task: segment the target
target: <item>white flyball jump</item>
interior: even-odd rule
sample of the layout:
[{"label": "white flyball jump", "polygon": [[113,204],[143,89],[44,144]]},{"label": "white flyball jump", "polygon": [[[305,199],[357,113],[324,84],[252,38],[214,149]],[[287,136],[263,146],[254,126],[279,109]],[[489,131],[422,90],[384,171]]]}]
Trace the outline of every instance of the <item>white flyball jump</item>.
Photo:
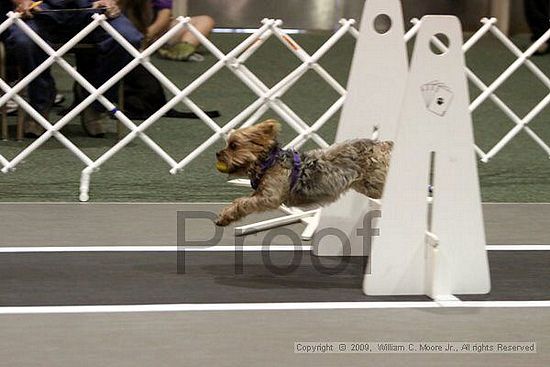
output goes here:
[{"label": "white flyball jump", "polygon": [[[476,159],[472,146],[474,141],[471,116],[468,108],[469,98],[462,47],[462,30],[458,18],[450,16],[425,16],[417,36],[400,121],[382,202],[382,214],[379,227],[380,235],[373,238],[369,260],[363,286],[365,294],[376,295],[424,294],[438,300],[453,299],[452,294],[482,294],[490,291],[490,280]],[[431,39],[441,33],[449,39],[448,50],[442,54],[436,54],[430,47]],[[432,152],[435,156],[432,173],[434,186],[432,209],[430,214],[426,198],[430,173]]]},{"label": "white flyball jump", "polygon": [[[427,16],[423,18],[416,40],[411,66],[408,71],[401,4],[399,0],[368,0],[365,7],[348,85],[348,94],[337,133],[336,142],[352,138],[378,138],[395,142],[384,194],[381,200],[367,199],[356,193],[346,194],[337,202],[322,209],[319,226],[312,245],[312,252],[319,256],[369,256],[363,287],[366,295],[427,295],[437,300],[453,300],[453,294],[481,294],[490,292],[490,281],[476,159],[472,146],[474,141],[462,43],[462,30],[458,18],[449,16]],[[440,33],[450,41],[446,52],[438,52],[438,42],[431,48],[431,40]],[[374,26],[381,16],[391,19],[391,27],[383,34]],[[348,237],[349,244],[328,235],[329,228],[341,230]],[[369,222],[380,216],[367,213],[382,209],[376,232],[368,232]],[[432,200],[426,200],[430,182],[435,186]]]},{"label": "white flyball jump", "polygon": [[[404,29],[402,8],[400,0],[368,0],[364,6],[359,34],[351,67],[346,97],[336,135],[336,142],[357,138],[378,138],[382,140],[394,140],[396,136],[403,96],[406,86],[408,71],[408,60],[404,38]],[[364,244],[363,236],[357,234],[357,229],[363,227],[363,218],[368,212],[378,208],[376,201],[368,200],[361,194],[351,191],[336,202],[322,209],[318,229],[313,238],[312,251],[316,256],[368,256],[368,243]],[[350,243],[343,244],[333,236],[323,235],[329,228],[341,230]]]}]

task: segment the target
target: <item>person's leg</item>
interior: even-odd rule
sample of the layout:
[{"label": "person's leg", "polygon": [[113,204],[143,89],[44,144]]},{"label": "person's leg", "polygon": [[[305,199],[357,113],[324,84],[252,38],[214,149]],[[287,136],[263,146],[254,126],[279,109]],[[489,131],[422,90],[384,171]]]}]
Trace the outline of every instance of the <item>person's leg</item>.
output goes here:
[{"label": "person's leg", "polygon": [[[45,52],[17,26],[12,26],[7,41],[8,46],[15,56],[21,73],[27,75],[38,67],[46,58]],[[28,89],[28,93],[31,105],[40,112],[44,111],[50,107],[53,101],[55,94],[55,82],[48,68],[30,83]],[[33,19],[26,21],[27,25],[41,36],[45,35],[42,33]]]},{"label": "person's leg", "polygon": [[[97,62],[97,69],[93,76],[94,85],[99,86],[109,79],[117,72],[129,63],[133,58],[118,42],[103,30],[100,30],[94,33],[94,37],[97,44],[98,53]],[[119,16],[119,17],[109,20],[109,24],[129,42],[135,48],[139,50],[143,36],[125,16]],[[116,97],[114,86],[109,92],[111,97]]]},{"label": "person's leg", "polygon": [[[171,44],[159,50],[159,56],[168,59],[182,61],[187,60],[196,50],[200,43],[198,39],[190,32],[185,29],[175,37]],[[190,23],[203,35],[208,36],[214,27],[215,23],[213,18],[205,15],[191,17]]]},{"label": "person's leg", "polygon": [[531,41],[535,41],[543,35],[550,27],[550,11],[549,0],[524,0],[524,4],[525,16],[532,33]]},{"label": "person's leg", "polygon": [[[5,21],[7,19],[7,15],[6,14],[13,9],[13,5],[11,2],[7,1],[0,1],[0,23]],[[4,41],[7,37],[9,33],[9,30],[7,30],[0,34],[0,41]]]},{"label": "person's leg", "polygon": [[[11,51],[6,47],[6,58],[4,61],[6,80],[5,81],[11,84],[16,81],[18,77],[16,67],[15,69],[16,62]],[[0,1],[0,22],[4,22],[7,18],[7,13],[12,10],[13,10],[14,6],[11,2],[4,1]],[[2,42],[6,45],[6,41],[9,35],[9,28],[0,34],[0,42]],[[8,101],[8,107],[7,105],[8,113],[12,112],[17,109],[15,102],[11,101]]]},{"label": "person's leg", "polygon": [[[541,28],[543,29],[541,36],[550,28],[550,0],[540,0],[540,11],[542,15],[543,19],[543,23]],[[550,44],[550,40],[546,42]]]},{"label": "person's leg", "polygon": [[[83,76],[95,87],[99,87],[112,77],[116,73],[132,60],[131,56],[115,39],[102,29],[99,29],[93,33],[91,38],[97,47],[95,57],[87,58],[87,62],[81,63]],[[105,109],[100,103],[94,102],[91,107],[85,110],[82,116],[82,121],[84,128],[89,135],[99,137],[104,135],[104,130],[101,121],[105,119]],[[121,16],[116,18],[109,20],[110,25],[137,49],[139,48],[143,37],[125,16]],[[117,90],[118,83],[103,94],[112,102],[116,103],[118,99]],[[84,92],[81,98],[87,94]]]},{"label": "person's leg", "polygon": [[[6,41],[8,49],[13,53],[18,65],[19,72],[26,75],[34,70],[46,59],[46,55],[42,49],[21,30],[17,25],[10,27],[10,32]],[[55,99],[55,82],[48,68],[31,82],[28,87],[27,92],[31,105],[41,114],[48,118],[48,113]],[[33,137],[40,135],[44,131],[40,125],[32,121],[27,121],[25,128],[26,136]],[[27,25],[41,36],[47,39],[47,29],[35,19],[25,21]]]},{"label": "person's leg", "polygon": [[[191,17],[190,23],[203,35],[208,36],[212,31],[215,25],[215,21],[212,17],[205,15]],[[184,42],[192,45],[197,47],[201,44],[196,37],[192,33],[185,29],[180,36],[180,42]]]}]

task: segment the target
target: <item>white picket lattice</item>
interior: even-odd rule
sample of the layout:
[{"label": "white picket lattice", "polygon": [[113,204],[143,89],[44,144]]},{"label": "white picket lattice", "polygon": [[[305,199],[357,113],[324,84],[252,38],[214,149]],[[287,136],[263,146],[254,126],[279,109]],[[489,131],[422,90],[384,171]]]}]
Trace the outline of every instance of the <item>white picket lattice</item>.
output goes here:
[{"label": "white picket lattice", "polygon": [[[168,164],[170,174],[176,174],[217,141],[224,138],[232,128],[254,124],[270,108],[298,134],[286,146],[298,148],[311,139],[322,148],[330,145],[316,132],[337,113],[345,102],[346,89],[319,64],[319,59],[324,55],[344,36],[349,33],[356,38],[359,34],[353,19],[340,21],[340,28],[331,35],[317,51],[310,55],[283,29],[281,20],[264,19],[261,26],[226,55],[195,28],[186,17],[178,17],[175,26],[144,51],[137,50],[110,25],[105,15],[93,14],[91,23],[56,51],[28,26],[20,17],[19,13],[10,12],[7,19],[0,26],[0,34],[13,25],[20,27],[48,56],[42,64],[12,87],[0,78],[0,87],[4,93],[0,98],[0,107],[12,99],[34,119],[46,129],[44,133],[10,160],[0,154],[1,172],[7,173],[15,169],[17,165],[53,136],[87,166],[81,172],[80,200],[88,201],[91,174],[131,142],[138,137]],[[467,67],[466,72],[470,81],[482,92],[470,105],[470,112],[474,111],[489,98],[517,125],[486,153],[476,146],[474,147],[483,162],[488,162],[523,129],[550,157],[550,148],[528,125],[550,102],[550,93],[535,106],[525,117],[521,118],[494,93],[520,66],[525,65],[550,91],[550,79],[529,58],[539,46],[550,38],[550,29],[524,53],[495,26],[496,20],[484,18],[480,29],[464,43],[463,52],[467,51],[488,33],[493,35],[518,58],[489,87]],[[134,59],[97,89],[61,56],[99,27],[104,28]],[[53,125],[18,94],[35,78],[55,62],[91,94]],[[218,61],[205,72],[181,90],[156,67],[148,58],[185,26]],[[138,126],[102,94],[107,91],[139,64],[143,65],[173,96],[167,103]],[[129,129],[129,133],[94,161],[59,131],[96,99]],[[184,103],[205,124],[213,131],[212,135],[181,160],[174,159],[146,134],[145,130],[149,128],[178,103]],[[223,68],[227,68],[257,96],[256,100],[222,126],[213,121],[201,108],[190,99],[189,95]],[[282,101],[283,95],[309,70],[313,70],[341,96],[316,120],[308,123]],[[302,63],[269,89],[246,65],[246,61],[273,35]],[[412,28],[403,36],[407,43],[414,37],[420,26],[420,21],[414,19]],[[446,47],[433,38],[438,47]]]}]

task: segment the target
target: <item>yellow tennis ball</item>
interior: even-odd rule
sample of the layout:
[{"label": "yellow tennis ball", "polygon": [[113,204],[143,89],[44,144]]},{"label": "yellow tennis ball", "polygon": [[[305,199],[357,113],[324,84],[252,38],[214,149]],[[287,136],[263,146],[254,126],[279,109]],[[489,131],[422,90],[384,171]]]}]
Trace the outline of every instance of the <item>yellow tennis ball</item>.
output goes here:
[{"label": "yellow tennis ball", "polygon": [[227,164],[223,162],[218,161],[216,164],[216,169],[221,172],[224,173],[229,173],[229,168]]}]

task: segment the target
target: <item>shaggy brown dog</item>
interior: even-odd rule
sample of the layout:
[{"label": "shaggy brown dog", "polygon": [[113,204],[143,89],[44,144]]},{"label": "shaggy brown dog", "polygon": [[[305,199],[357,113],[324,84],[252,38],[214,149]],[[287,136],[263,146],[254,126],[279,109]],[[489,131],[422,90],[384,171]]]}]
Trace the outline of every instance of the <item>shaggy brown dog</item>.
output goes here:
[{"label": "shaggy brown dog", "polygon": [[216,153],[218,161],[216,166],[219,172],[248,177],[254,190],[252,196],[239,198],[222,210],[216,223],[222,227],[251,213],[275,209],[281,205],[296,206],[316,203],[323,205],[334,201],[351,188],[371,198],[381,198],[393,143],[386,141],[378,141],[367,139],[356,139],[333,145],[326,149],[319,149],[301,153],[291,150],[280,149],[277,138],[281,125],[274,120],[267,120],[256,125],[236,130],[229,134],[226,148]]}]

